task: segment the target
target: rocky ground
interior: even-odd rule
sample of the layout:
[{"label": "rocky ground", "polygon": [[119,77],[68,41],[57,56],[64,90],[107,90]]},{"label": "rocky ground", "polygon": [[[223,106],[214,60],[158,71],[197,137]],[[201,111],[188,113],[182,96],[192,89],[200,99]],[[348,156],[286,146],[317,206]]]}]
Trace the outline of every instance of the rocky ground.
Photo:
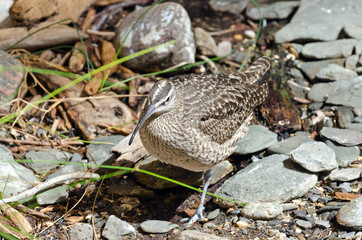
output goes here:
[{"label": "rocky ground", "polygon": [[[69,145],[65,148],[51,137],[41,126],[42,121],[47,122],[49,117],[40,118],[28,113],[14,128],[4,123],[0,133],[0,180],[0,186],[6,203],[22,200],[24,196],[11,200],[35,186],[50,185],[27,196],[36,198],[23,204],[31,209],[37,207],[25,217],[34,235],[50,239],[92,239],[96,236],[102,239],[349,239],[362,239],[362,76],[362,0],[304,0],[300,1],[258,1],[263,18],[263,27],[252,56],[253,61],[262,54],[272,58],[272,64],[269,99],[255,112],[256,116],[246,136],[238,142],[236,151],[230,158],[214,167],[210,193],[248,205],[244,206],[224,199],[208,196],[205,212],[207,219],[186,229],[180,223],[181,218],[193,214],[199,195],[193,190],[138,172],[134,172],[83,185],[70,183],[86,171],[102,175],[110,170],[85,164],[123,164],[125,160],[144,158],[137,168],[160,174],[185,183],[199,187],[202,182],[202,175],[161,163],[140,149],[132,149],[133,157],[128,157],[126,148],[114,147],[128,141],[126,136],[104,131],[93,131],[96,127],[85,130],[69,131],[69,135],[79,132],[93,140],[84,146]],[[233,53],[225,59],[180,71],[178,73],[195,72],[227,73],[236,71],[244,59],[257,33],[258,10],[248,1],[207,0],[187,2],[176,1],[182,5],[158,5],[145,20],[153,24],[137,26],[125,43],[121,55],[126,56],[143,49],[174,39],[181,39],[174,47],[167,47],[167,54],[157,50],[148,55],[131,60],[124,65],[137,72],[165,69],[183,62],[192,62]],[[17,90],[24,77],[18,71],[0,75],[1,94],[10,96],[9,89]],[[117,49],[135,20],[142,12],[129,11],[118,27],[114,43]],[[43,141],[37,149],[17,147],[27,141],[39,141],[42,137],[50,143],[46,146]],[[0,51],[2,64],[19,64],[10,54]],[[145,93],[155,79],[143,79],[143,92],[138,88],[136,93]],[[24,123],[37,122],[36,132]],[[126,102],[135,109],[140,105],[137,97],[134,103]],[[167,24],[161,24],[163,16],[168,16]],[[12,105],[6,105],[8,115],[12,112]],[[27,138],[32,130],[37,138]],[[24,164],[13,160],[25,159]],[[168,29],[175,29],[170,35]],[[63,165],[58,162],[72,163]]]}]

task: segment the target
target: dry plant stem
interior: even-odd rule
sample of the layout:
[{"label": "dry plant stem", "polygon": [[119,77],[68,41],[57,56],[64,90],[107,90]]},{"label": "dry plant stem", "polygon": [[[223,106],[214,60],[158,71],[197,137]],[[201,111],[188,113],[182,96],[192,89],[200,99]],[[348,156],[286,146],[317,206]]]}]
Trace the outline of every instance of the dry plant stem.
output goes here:
[{"label": "dry plant stem", "polygon": [[100,176],[98,174],[86,172],[80,171],[82,172],[76,172],[63,175],[50,179],[41,183],[40,184],[17,195],[0,200],[5,203],[17,202],[23,199],[31,197],[38,193],[63,182],[68,180],[77,179],[87,179],[94,178],[99,179]]},{"label": "dry plant stem", "polygon": [[108,40],[110,40],[114,38],[115,34],[114,32],[102,31],[95,31],[97,30],[88,29],[86,32],[91,35],[94,35],[106,38]]},{"label": "dry plant stem", "polygon": [[233,29],[222,30],[224,31],[209,32],[210,35],[213,36],[219,36],[231,33],[239,32],[244,31],[249,28],[245,26],[246,27],[242,27]]},{"label": "dry plant stem", "polygon": [[0,138],[0,142],[3,143],[11,144],[24,145],[46,146],[56,146],[75,145],[83,145],[83,142],[79,141],[71,140],[70,139],[54,140],[43,141],[35,140],[20,140],[9,138]]}]

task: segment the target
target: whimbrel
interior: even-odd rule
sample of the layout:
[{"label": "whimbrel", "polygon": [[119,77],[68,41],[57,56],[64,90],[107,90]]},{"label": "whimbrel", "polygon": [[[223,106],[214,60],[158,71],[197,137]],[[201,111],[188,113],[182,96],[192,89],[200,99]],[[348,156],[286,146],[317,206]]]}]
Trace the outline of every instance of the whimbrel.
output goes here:
[{"label": "whimbrel", "polygon": [[251,121],[254,108],[262,103],[268,95],[268,89],[267,82],[269,78],[270,59],[266,57],[261,57],[251,65],[246,72],[225,75],[205,74],[195,74],[180,76],[171,81],[163,80],[156,82],[150,91],[148,97],[148,107],[143,113],[141,118],[132,135],[129,144],[131,144],[138,129],[143,144],[150,154],[162,161],[171,164],[196,172],[206,171],[204,175],[204,185],[200,203],[196,212],[189,222],[189,225],[203,218],[203,204],[212,173],[211,168],[231,155],[235,149],[234,144],[245,135],[248,129],[247,127]]}]

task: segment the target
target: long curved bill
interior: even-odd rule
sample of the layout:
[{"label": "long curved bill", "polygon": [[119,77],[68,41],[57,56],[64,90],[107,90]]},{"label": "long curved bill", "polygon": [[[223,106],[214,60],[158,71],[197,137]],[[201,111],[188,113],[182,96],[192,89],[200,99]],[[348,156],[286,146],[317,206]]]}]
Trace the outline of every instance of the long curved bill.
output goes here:
[{"label": "long curved bill", "polygon": [[148,108],[143,116],[138,123],[134,131],[133,132],[129,142],[129,145],[131,145],[133,141],[135,136],[139,129],[142,125],[155,111],[155,106],[154,104],[150,104]]}]

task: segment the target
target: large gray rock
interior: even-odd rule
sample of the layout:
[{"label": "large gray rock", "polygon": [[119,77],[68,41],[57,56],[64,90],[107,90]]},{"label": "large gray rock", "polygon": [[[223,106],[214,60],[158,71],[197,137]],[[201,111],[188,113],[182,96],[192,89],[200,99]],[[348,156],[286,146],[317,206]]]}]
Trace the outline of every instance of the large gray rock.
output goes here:
[{"label": "large gray rock", "polygon": [[338,163],[337,163],[335,154],[332,148],[328,147],[325,143],[321,142],[317,142],[313,141],[314,142],[307,142],[301,145],[291,153],[292,160],[294,161],[309,171],[313,172],[330,171],[338,167]]},{"label": "large gray rock", "polygon": [[309,43],[305,45],[304,46],[302,50],[302,55],[307,58],[319,59],[338,58],[344,58],[352,55],[352,52],[354,48],[357,43],[357,40],[353,39],[340,39],[342,40],[338,40],[327,42],[321,42]]},{"label": "large gray rock", "polygon": [[[281,19],[286,18],[292,13],[295,8],[299,6],[300,2],[301,1],[279,1],[281,2],[277,2],[270,4],[259,4],[259,7],[261,12],[262,18],[267,19]],[[252,4],[250,4],[246,11],[247,17],[253,20],[259,20],[259,13],[257,8]]]},{"label": "large gray rock", "polygon": [[6,196],[10,196],[15,195],[25,190],[34,186],[40,183],[38,179],[31,170],[16,162],[15,161],[9,149],[4,146],[0,144],[0,188],[2,193]]},{"label": "large gray rock", "polygon": [[343,228],[355,230],[360,231],[362,230],[362,197],[360,197],[348,203],[338,211],[338,213],[336,216],[337,221]]},{"label": "large gray rock", "polygon": [[268,151],[272,153],[288,155],[290,155],[293,150],[294,150],[302,144],[306,142],[313,141],[313,139],[312,139],[307,136],[301,135],[300,137],[299,135],[297,136],[291,137],[282,141],[281,141],[276,144],[275,144],[268,148]]},{"label": "large gray rock", "polygon": [[358,168],[344,168],[346,169],[341,169],[331,172],[330,176],[329,174],[329,179],[332,181],[352,181],[359,178],[361,176],[362,170],[362,169]]},{"label": "large gray rock", "polygon": [[302,0],[298,10],[289,23],[275,34],[275,40],[277,43],[308,40],[321,41],[329,41],[336,40],[346,24],[361,24],[362,8],[362,0],[347,1],[343,0]]},{"label": "large gray rock", "polygon": [[346,24],[344,27],[344,31],[349,37],[362,40],[362,27],[361,22],[358,24]]},{"label": "large gray rock", "polygon": [[268,129],[261,125],[251,125],[250,127],[249,125],[249,130],[245,136],[236,143],[237,148],[236,149],[234,153],[234,154],[238,154],[243,155],[257,152],[265,149],[277,143],[277,134],[268,130]]},{"label": "large gray rock", "polygon": [[[158,71],[161,69],[166,69],[181,63],[194,63],[195,59],[196,46],[191,26],[191,21],[185,9],[178,3],[167,2],[159,4],[154,7],[136,24],[134,29],[130,33],[123,45],[120,57],[124,57],[145,49],[173,40],[179,40],[174,44],[159,48],[147,54],[132,59],[123,63],[130,68],[139,71]],[[118,48],[126,36],[129,30],[137,20],[147,9],[146,7],[133,12],[126,17],[116,29],[116,36],[113,44]]]},{"label": "large gray rock", "polygon": [[349,107],[357,107],[361,106],[362,98],[362,76],[351,79],[341,80],[329,83],[322,83],[314,84],[308,94],[308,98],[313,101],[318,102],[324,102],[325,98],[327,103],[338,105],[343,105]]},{"label": "large gray rock", "polygon": [[355,71],[339,66],[341,65],[333,64],[329,64],[328,66],[320,70],[316,76],[319,79],[331,81],[333,81],[345,79],[349,79],[357,77],[357,73]]},{"label": "large gray rock", "polygon": [[321,135],[344,146],[356,146],[362,144],[362,132],[360,131],[353,130],[347,129],[341,129],[328,127],[324,127],[321,131]]},{"label": "large gray rock", "polygon": [[[236,175],[228,179],[216,192],[216,194],[235,200],[242,203],[259,202],[274,202],[281,203],[302,195],[309,191],[317,182],[317,176],[307,172],[285,155],[272,155],[251,164],[237,173]],[[232,206],[233,204],[227,201],[219,199],[215,199],[216,202],[222,206]]]}]

